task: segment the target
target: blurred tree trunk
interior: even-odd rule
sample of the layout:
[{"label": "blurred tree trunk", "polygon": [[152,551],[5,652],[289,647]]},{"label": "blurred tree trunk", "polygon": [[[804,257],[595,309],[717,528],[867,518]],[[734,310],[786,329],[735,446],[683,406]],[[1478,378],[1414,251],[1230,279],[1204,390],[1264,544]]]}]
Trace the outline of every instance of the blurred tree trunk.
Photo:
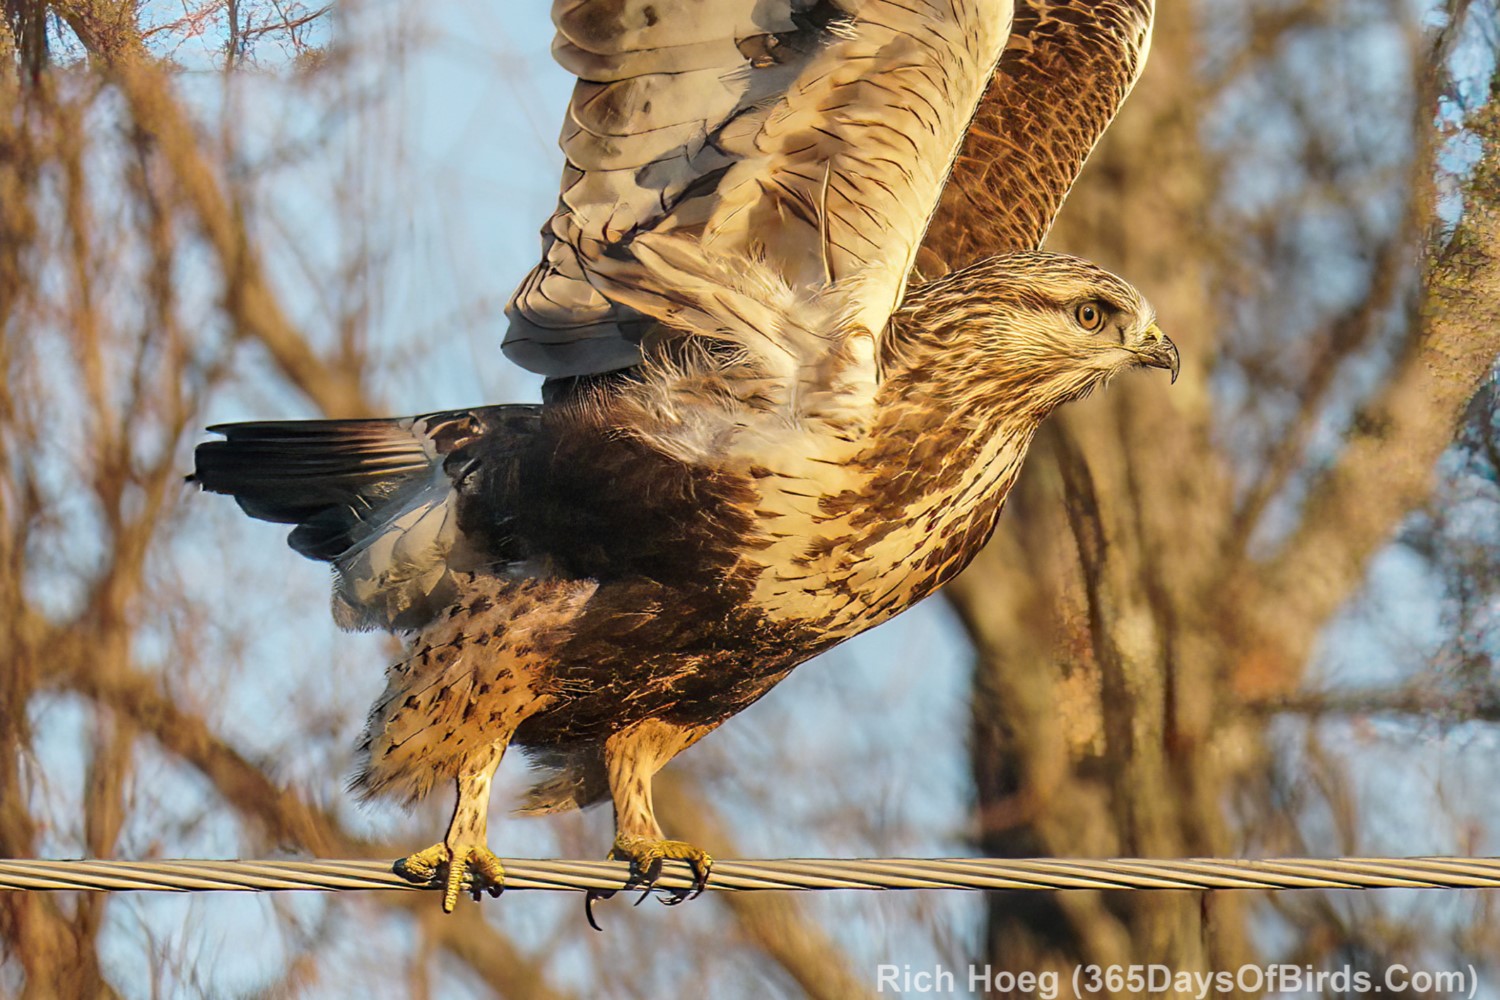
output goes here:
[{"label": "blurred tree trunk", "polygon": [[[1040,438],[994,545],[957,584],[952,596],[981,653],[974,682],[974,753],[982,851],[1002,856],[1172,856],[1233,854],[1222,820],[1216,756],[1205,752],[1212,718],[1212,661],[1186,648],[1178,612],[1189,613],[1214,547],[1212,517],[1232,506],[1224,468],[1211,443],[1207,375],[1212,333],[1205,257],[1194,245],[1208,211],[1210,166],[1198,134],[1196,28],[1181,5],[1167,5],[1160,13],[1147,72],[1072,194],[1048,245],[1098,260],[1144,288],[1185,359],[1180,383],[1168,391],[1158,380],[1134,379],[1057,416]],[[1179,969],[1234,967],[1245,954],[1238,902],[1215,900],[1214,940],[1208,939],[1197,893],[1132,893],[1119,896],[1003,893],[991,898],[988,960],[1005,969],[1070,969],[1083,962],[1127,964],[1145,955]]]},{"label": "blurred tree trunk", "polygon": [[[1370,559],[1431,489],[1435,465],[1500,348],[1492,285],[1500,273],[1488,251],[1456,280],[1442,258],[1428,266],[1428,308],[1403,331],[1391,366],[1332,458],[1288,448],[1276,460],[1300,464],[1309,487],[1295,524],[1273,550],[1253,555],[1249,539],[1266,498],[1240,495],[1210,400],[1208,380],[1231,322],[1216,293],[1235,242],[1214,226],[1224,164],[1204,145],[1204,124],[1213,112],[1194,16],[1203,4],[1165,4],[1159,15],[1148,71],[1071,196],[1048,245],[1100,261],[1144,289],[1185,360],[1175,388],[1140,377],[1058,415],[1041,435],[992,545],[947,592],[975,645],[972,748],[980,852],[1001,856],[1238,856],[1250,841],[1231,816],[1232,797],[1267,768],[1266,715],[1245,709],[1295,692],[1320,630],[1365,579]],[[1175,970],[1232,969],[1253,958],[1246,921],[1253,899],[1242,893],[1012,893],[990,896],[983,962],[1009,970],[1054,968],[1067,976],[1075,965],[1158,961]],[[1380,268],[1415,268],[1417,235],[1430,231],[1436,90],[1417,88],[1415,183],[1394,248],[1373,247],[1372,299],[1390,282]],[[1334,321],[1301,388],[1306,410],[1290,422],[1289,441],[1306,434],[1332,375],[1361,341]],[[1285,8],[1246,44],[1246,64],[1266,72],[1284,34],[1321,18],[1320,3]],[[1492,190],[1480,175],[1464,219],[1465,245],[1490,248]],[[1404,24],[1418,80],[1430,52],[1412,14],[1389,9]],[[1368,328],[1379,308],[1355,302],[1349,313]],[[1273,462],[1258,474],[1281,487],[1290,476]]]}]

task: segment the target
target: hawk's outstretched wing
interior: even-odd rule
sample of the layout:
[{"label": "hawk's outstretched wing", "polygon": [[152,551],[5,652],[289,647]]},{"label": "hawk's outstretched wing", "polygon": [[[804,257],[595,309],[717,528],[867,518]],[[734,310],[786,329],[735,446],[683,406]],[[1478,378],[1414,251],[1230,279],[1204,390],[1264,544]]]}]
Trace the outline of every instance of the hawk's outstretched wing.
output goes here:
[{"label": "hawk's outstretched wing", "polygon": [[[842,311],[854,324],[879,333],[896,305],[930,219],[926,243],[951,268],[986,254],[1033,248],[1041,241],[1087,155],[1137,79],[1149,42],[1154,0],[698,0],[554,0],[558,61],[579,76],[561,139],[567,160],[558,210],[544,229],[544,259],[512,297],[506,352],[525,367],[556,377],[625,367],[637,361],[644,322],[595,268],[609,258],[630,257],[630,243],[640,233],[673,234],[730,260],[764,260],[795,288],[858,275]],[[673,312],[672,305],[654,302],[653,315]]]},{"label": "hawk's outstretched wing", "polygon": [[578,79],[561,138],[567,160],[558,210],[544,229],[544,259],[512,297],[506,354],[527,368],[551,376],[588,374],[625,367],[638,361],[639,318],[600,292],[599,268],[631,254],[631,243],[640,234],[674,234],[718,260],[710,275],[734,269],[733,261],[763,261],[794,289],[859,276],[841,311],[852,324],[879,334],[901,297],[917,248],[973,110],[989,82],[1010,30],[1011,0],[554,0],[555,55]]},{"label": "hawk's outstretched wing", "polygon": [[1154,0],[1017,0],[1011,35],[994,77],[974,117],[923,243],[924,264],[929,253],[951,270],[967,266],[983,256],[1038,248],[1085,160],[1134,85],[1145,64],[1154,12]]}]

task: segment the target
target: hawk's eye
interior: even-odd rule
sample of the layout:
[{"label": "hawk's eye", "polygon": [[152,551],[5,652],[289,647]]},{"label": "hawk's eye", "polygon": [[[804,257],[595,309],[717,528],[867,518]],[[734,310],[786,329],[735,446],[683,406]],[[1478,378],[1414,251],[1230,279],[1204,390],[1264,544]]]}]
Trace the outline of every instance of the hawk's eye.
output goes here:
[{"label": "hawk's eye", "polygon": [[1094,332],[1102,326],[1104,317],[1103,310],[1098,303],[1090,301],[1076,306],[1075,315],[1076,320],[1081,327],[1087,331]]}]

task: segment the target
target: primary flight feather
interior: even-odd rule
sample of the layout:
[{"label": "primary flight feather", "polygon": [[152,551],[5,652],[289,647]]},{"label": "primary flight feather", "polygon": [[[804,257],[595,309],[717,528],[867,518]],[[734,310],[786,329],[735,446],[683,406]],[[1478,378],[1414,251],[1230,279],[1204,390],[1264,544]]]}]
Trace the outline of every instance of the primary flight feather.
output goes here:
[{"label": "primary flight feather", "polygon": [[[459,798],[446,839],[398,865],[412,879],[444,879],[449,910],[462,887],[499,888],[505,875],[485,841],[490,778],[508,746],[523,746],[545,770],[525,809],[543,813],[613,799],[617,831],[611,856],[631,861],[636,884],[651,884],[666,857],[688,861],[704,882],[712,862],[701,849],[665,838],[652,813],[651,778],[667,761],[759,698],[799,663],[909,607],[961,570],[988,538],[1041,419],[1128,368],[1177,368],[1177,353],[1137,290],[1091,263],[1037,249],[1080,166],[1138,75],[1148,44],[1152,3],[1146,0],[556,0],[557,59],[578,77],[561,137],[566,163],[558,208],[543,230],[543,258],[512,297],[506,354],[547,377],[541,406],[491,406],[404,419],[231,424],[197,450],[195,479],[262,519],[293,524],[292,547],[335,566],[334,615],[345,628],[388,628],[407,637],[361,740],[357,791],[411,800],[451,781]],[[958,269],[924,282],[913,277],[919,251]]]}]

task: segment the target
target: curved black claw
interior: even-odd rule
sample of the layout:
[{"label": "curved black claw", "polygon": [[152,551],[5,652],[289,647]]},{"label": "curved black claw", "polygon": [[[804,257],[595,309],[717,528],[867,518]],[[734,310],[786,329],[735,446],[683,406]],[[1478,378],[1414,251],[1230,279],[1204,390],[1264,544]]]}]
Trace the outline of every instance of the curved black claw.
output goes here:
[{"label": "curved black claw", "polygon": [[585,900],[585,913],[588,924],[596,931],[602,932],[602,928],[597,922],[593,913],[592,907],[595,900],[612,898],[618,890],[590,888],[586,891]]},{"label": "curved black claw", "polygon": [[631,864],[630,874],[623,888],[627,890],[638,888],[642,890],[641,895],[633,905],[638,906],[649,896],[655,884],[659,879],[662,871],[664,858],[657,856],[651,858],[643,869],[635,857],[630,858]]},{"label": "curved black claw", "polygon": [[663,889],[662,903],[674,905],[700,895],[707,886],[713,862],[711,857],[700,849],[681,842],[618,835],[609,856],[611,860],[626,860],[630,862],[630,873],[621,889],[589,889],[585,896],[585,910],[588,924],[596,930],[602,930],[594,917],[592,907],[594,901],[613,897],[619,891],[640,888],[642,892],[635,905],[640,905],[651,893],[662,872],[664,859],[683,860],[691,866],[694,877],[692,886],[687,889]]},{"label": "curved black claw", "polygon": [[693,886],[688,889],[666,889],[660,899],[663,905],[673,906],[701,895],[707,887],[713,864],[711,857],[704,854],[701,859],[697,858],[685,859],[692,869],[694,877]]}]

